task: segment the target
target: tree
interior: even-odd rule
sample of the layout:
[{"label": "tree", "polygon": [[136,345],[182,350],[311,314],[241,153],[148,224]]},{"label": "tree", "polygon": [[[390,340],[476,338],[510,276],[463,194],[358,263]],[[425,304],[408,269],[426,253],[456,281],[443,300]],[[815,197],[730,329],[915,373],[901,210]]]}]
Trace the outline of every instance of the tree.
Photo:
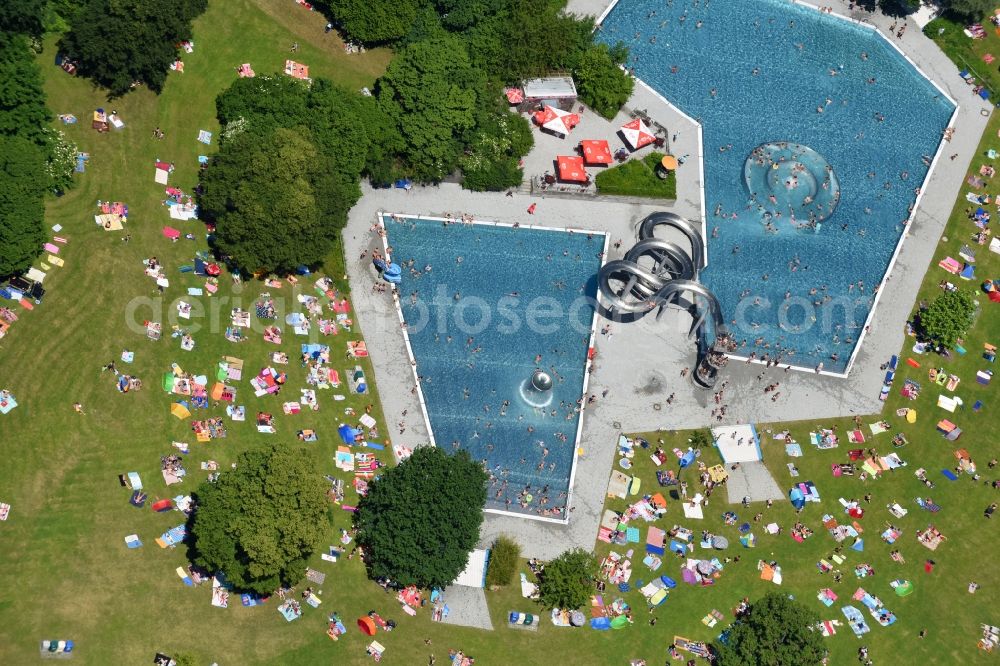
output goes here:
[{"label": "tree", "polygon": [[287,76],[262,74],[251,78],[238,78],[216,98],[217,117],[221,125],[226,126],[242,119],[253,132],[261,133],[280,127],[291,127],[308,124],[307,107],[311,90],[304,82]]},{"label": "tree", "polygon": [[352,195],[358,192],[356,180],[347,184],[333,171],[329,159],[321,155],[311,140],[308,131],[280,128],[262,136],[250,131],[239,134],[225,143],[204,174],[200,203],[206,220],[216,223],[215,245],[238,267],[251,273],[281,272],[290,271],[303,264],[312,265],[320,262],[332,248],[337,230],[343,226],[347,211],[356,200]]},{"label": "tree", "polygon": [[27,39],[21,35],[10,35],[0,32],[0,135],[17,135],[26,137],[41,146],[47,142],[43,134],[52,117],[46,105],[41,71],[35,61]]},{"label": "tree", "polygon": [[948,11],[963,19],[972,20],[979,20],[988,14],[995,5],[994,0],[946,0],[943,4]]},{"label": "tree", "polygon": [[578,548],[565,551],[553,560],[545,564],[540,576],[539,587],[540,600],[545,608],[577,609],[585,605],[589,599],[598,567],[597,560],[590,552]]},{"label": "tree", "polygon": [[699,429],[692,431],[691,436],[688,441],[693,449],[700,449],[709,446],[713,441],[710,430],[705,429]]},{"label": "tree", "polygon": [[610,50],[606,44],[597,44],[591,46],[582,54],[574,72],[579,93],[582,100],[595,111],[606,118],[612,119],[631,95],[634,88],[634,80],[619,67],[627,61],[627,48],[619,45]]},{"label": "tree", "polygon": [[378,104],[394,123],[403,139],[404,150],[401,156],[419,180],[437,183],[454,170],[463,146],[459,136],[475,126],[476,89],[482,82],[482,74],[471,66],[464,44],[461,39],[451,36],[417,43],[406,47],[399,52],[377,85]]},{"label": "tree", "polygon": [[136,81],[144,83],[157,93],[161,91],[170,65],[176,59],[178,42],[191,38],[191,22],[207,8],[207,0],[87,0],[86,4],[73,16],[70,31],[64,35],[59,44],[61,50],[79,63],[78,71],[115,95],[125,94]]},{"label": "tree", "polygon": [[44,158],[42,150],[25,138],[0,136],[0,277],[15,274],[26,270],[41,253],[46,237],[44,225],[44,190],[47,180],[44,168]]},{"label": "tree", "polygon": [[[563,13],[564,4],[560,2],[538,2],[534,0],[504,0],[490,6],[480,0],[457,0],[455,9],[444,17],[444,26],[463,34],[469,45],[468,50],[476,66],[505,83],[516,83],[526,78],[548,75],[556,71],[572,70],[583,51],[592,43],[593,19],[577,17]],[[461,22],[455,17],[464,16]]]},{"label": "tree", "polygon": [[411,457],[371,482],[367,496],[361,498],[354,516],[358,543],[363,547],[369,576],[373,578],[387,578],[401,585],[414,584],[421,587],[441,587],[451,584],[467,565],[468,556],[478,540],[486,494],[487,475],[480,464],[472,460],[465,450],[450,456],[439,448],[429,446],[416,449]]},{"label": "tree", "polygon": [[0,30],[12,33],[18,33],[37,37],[41,35],[44,29],[42,20],[49,0],[4,0],[0,5]]},{"label": "tree", "polygon": [[938,297],[924,310],[919,313],[919,325],[924,337],[931,341],[946,347],[953,347],[959,338],[963,337],[972,323],[976,308],[976,303],[968,291],[946,292]]},{"label": "tree", "polygon": [[728,628],[726,642],[715,645],[718,655],[717,666],[804,666],[820,664],[826,652],[821,633],[811,628],[819,623],[819,616],[811,609],[780,594],[770,593],[751,605],[747,613]]},{"label": "tree", "polygon": [[533,137],[530,124],[521,116],[505,111],[497,113],[481,114],[471,144],[460,161],[464,176],[463,185],[472,191],[498,191],[520,185],[523,178],[523,171],[520,166],[520,158],[528,152],[533,144]]},{"label": "tree", "polygon": [[356,186],[359,174],[368,171],[378,183],[384,172],[391,171],[395,154],[403,147],[394,123],[384,114],[374,98],[361,95],[318,77],[310,87],[290,77],[277,75],[261,75],[253,78],[238,79],[216,98],[217,116],[224,129],[223,142],[243,131],[265,133],[278,128],[309,128],[317,148],[332,160],[333,169],[344,176],[344,188],[354,188],[355,193],[351,205],[361,196]]},{"label": "tree", "polygon": [[887,15],[900,17],[908,15],[920,8],[921,0],[878,0],[879,7]]},{"label": "tree", "polygon": [[292,586],[303,577],[307,561],[327,533],[330,523],[325,481],[317,471],[319,466],[312,453],[303,447],[273,445],[249,450],[240,455],[235,470],[222,472],[216,482],[204,482],[193,495],[197,506],[190,525],[190,555],[193,562],[211,572],[224,572],[226,579],[238,590],[268,595],[280,586]]},{"label": "tree", "polygon": [[406,35],[416,19],[418,11],[422,4],[419,0],[330,0],[324,3],[330,14],[338,20],[349,37],[365,44],[379,44],[393,42]]},{"label": "tree", "polygon": [[491,547],[486,579],[487,586],[505,586],[511,583],[519,563],[521,551],[520,545],[510,537],[501,535],[494,542]]}]

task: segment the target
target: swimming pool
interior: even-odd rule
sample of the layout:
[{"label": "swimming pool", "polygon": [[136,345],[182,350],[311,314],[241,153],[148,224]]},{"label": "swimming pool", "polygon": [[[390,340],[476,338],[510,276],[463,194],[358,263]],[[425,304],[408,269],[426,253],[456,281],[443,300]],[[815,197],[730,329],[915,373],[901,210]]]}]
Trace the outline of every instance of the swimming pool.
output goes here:
[{"label": "swimming pool", "polygon": [[875,301],[875,290],[888,268],[955,106],[891,45],[871,29],[782,0],[666,0],[622,0],[605,16],[598,37],[602,42],[628,44],[636,77],[703,125],[705,188],[709,265],[700,277],[721,301],[733,334],[746,344],[736,353],[774,356],[780,349],[782,361],[809,368],[822,363],[827,371],[844,372]]},{"label": "swimming pool", "polygon": [[[466,449],[475,460],[483,461],[492,474],[487,508],[562,520],[568,499],[580,425],[580,410],[593,325],[597,275],[607,241],[604,234],[543,229],[484,223],[446,223],[442,219],[384,215],[383,219],[393,261],[403,266],[400,305],[434,443],[448,451]],[[526,386],[539,368],[553,378],[551,390],[540,393]]]}]

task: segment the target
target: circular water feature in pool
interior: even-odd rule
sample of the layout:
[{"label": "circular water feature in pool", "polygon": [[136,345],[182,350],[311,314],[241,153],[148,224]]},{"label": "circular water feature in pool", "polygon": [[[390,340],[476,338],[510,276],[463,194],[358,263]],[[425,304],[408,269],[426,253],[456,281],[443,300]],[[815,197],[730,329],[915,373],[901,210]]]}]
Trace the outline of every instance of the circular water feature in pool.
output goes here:
[{"label": "circular water feature in pool", "polygon": [[523,400],[532,407],[541,408],[548,407],[553,402],[553,384],[552,377],[547,373],[541,370],[535,370],[531,377],[523,383],[520,388],[520,394]]},{"label": "circular water feature in pool", "polygon": [[744,182],[749,192],[752,203],[756,205],[764,223],[775,230],[779,222],[784,222],[803,230],[818,231],[823,221],[832,215],[840,201],[840,187],[835,172],[824,157],[808,146],[787,142],[769,142],[757,146],[749,155],[744,164]]}]

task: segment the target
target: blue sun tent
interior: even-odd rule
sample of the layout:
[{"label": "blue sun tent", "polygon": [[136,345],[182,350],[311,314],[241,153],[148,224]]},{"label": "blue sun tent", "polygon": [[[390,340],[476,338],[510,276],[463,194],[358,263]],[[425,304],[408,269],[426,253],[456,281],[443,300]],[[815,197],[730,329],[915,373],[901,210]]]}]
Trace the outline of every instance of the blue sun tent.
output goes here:
[{"label": "blue sun tent", "polygon": [[804,507],[805,503],[804,493],[797,487],[793,487],[789,492],[789,500],[796,509],[800,509]]},{"label": "blue sun tent", "polygon": [[338,433],[345,444],[354,444],[356,436],[361,432],[345,424],[338,428]]}]

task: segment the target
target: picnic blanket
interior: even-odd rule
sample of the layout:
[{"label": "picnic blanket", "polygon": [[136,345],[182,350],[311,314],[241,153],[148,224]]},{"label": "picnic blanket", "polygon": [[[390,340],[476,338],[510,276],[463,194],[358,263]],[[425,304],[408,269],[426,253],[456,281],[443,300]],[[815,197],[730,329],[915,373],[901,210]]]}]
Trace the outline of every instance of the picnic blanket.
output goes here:
[{"label": "picnic blanket", "polygon": [[843,613],[847,619],[852,631],[859,637],[871,630],[864,618],[860,610],[852,606],[848,605],[842,608]]},{"label": "picnic blanket", "polygon": [[703,509],[701,503],[703,499],[702,495],[699,493],[693,497],[688,501],[683,502],[683,511],[686,518],[693,519],[704,519]]},{"label": "picnic blanket", "polygon": [[879,421],[868,425],[872,434],[875,435],[885,432],[889,431],[889,424],[883,421]]},{"label": "picnic blanket", "polygon": [[182,524],[170,529],[164,533],[156,540],[158,545],[162,548],[173,547],[182,542],[186,536],[186,524]]}]

